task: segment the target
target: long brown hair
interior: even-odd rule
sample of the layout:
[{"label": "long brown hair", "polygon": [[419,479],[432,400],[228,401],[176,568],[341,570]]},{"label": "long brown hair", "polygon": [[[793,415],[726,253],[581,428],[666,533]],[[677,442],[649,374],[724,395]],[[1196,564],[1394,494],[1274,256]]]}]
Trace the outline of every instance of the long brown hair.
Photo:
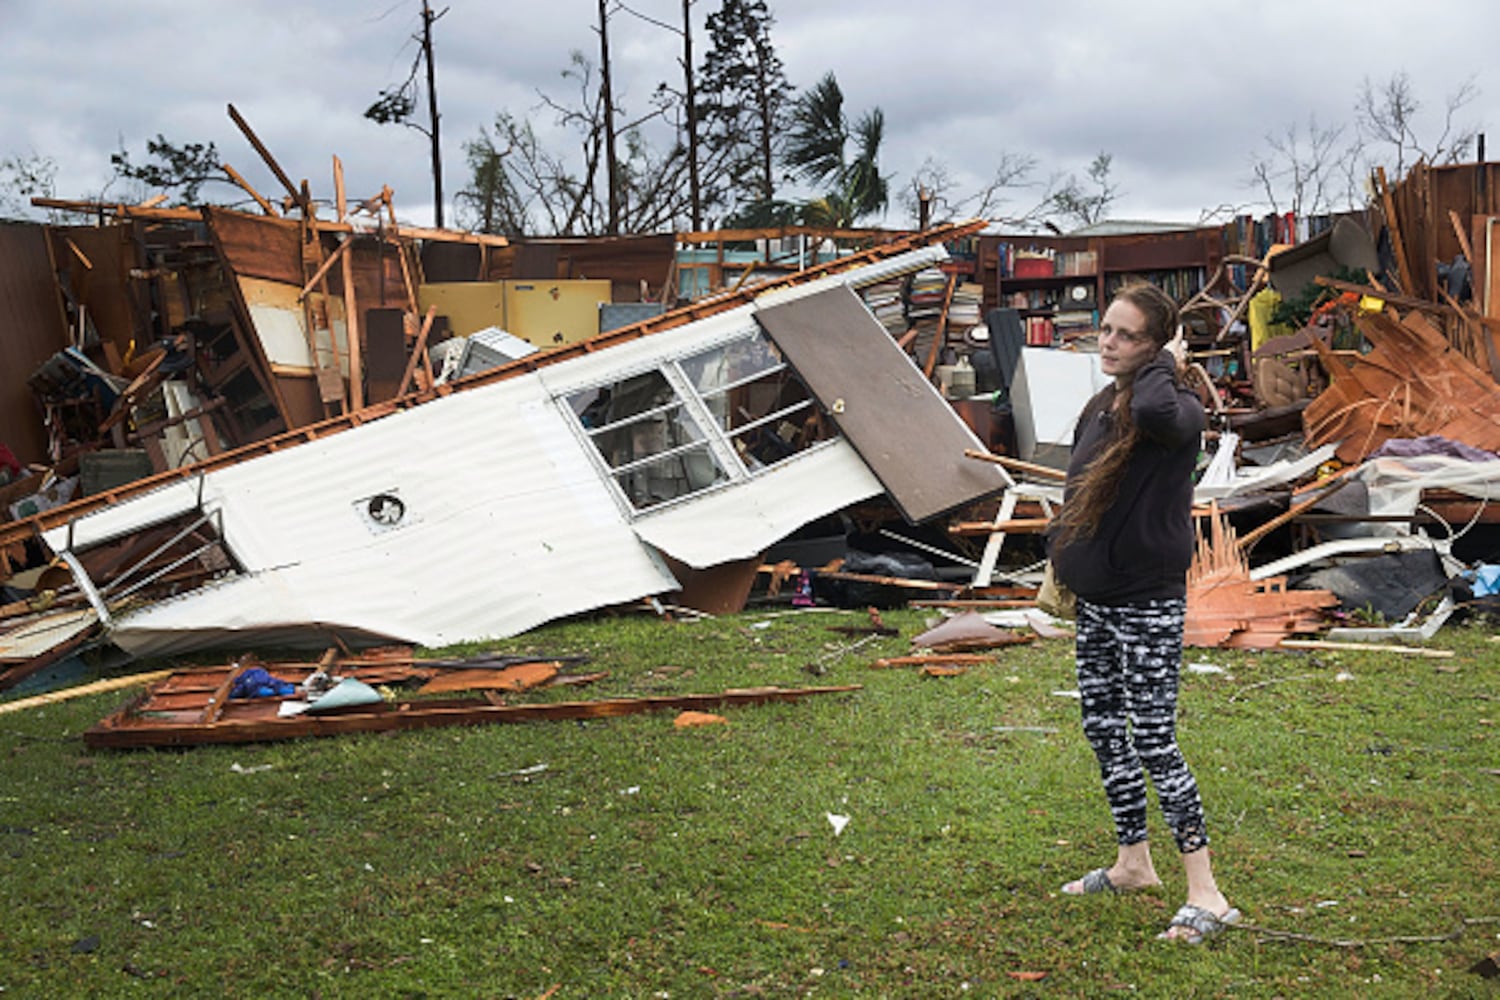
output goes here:
[{"label": "long brown hair", "polygon": [[[1111,386],[1092,401],[1089,408],[1103,407],[1112,410],[1112,437],[1098,456],[1088,464],[1072,486],[1067,501],[1059,513],[1057,542],[1065,544],[1077,537],[1089,537],[1094,533],[1104,513],[1114,502],[1127,465],[1141,434],[1131,415],[1132,381],[1121,389]],[[1145,332],[1160,350],[1176,332],[1180,317],[1176,302],[1156,285],[1145,281],[1135,281],[1122,286],[1112,298],[1134,305],[1146,319]]]}]

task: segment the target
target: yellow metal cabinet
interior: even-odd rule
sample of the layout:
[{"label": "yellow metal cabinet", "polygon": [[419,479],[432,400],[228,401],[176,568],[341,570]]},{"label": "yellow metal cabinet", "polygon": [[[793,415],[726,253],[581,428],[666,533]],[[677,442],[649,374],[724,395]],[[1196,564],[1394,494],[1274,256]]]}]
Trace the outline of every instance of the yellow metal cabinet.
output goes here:
[{"label": "yellow metal cabinet", "polygon": [[435,304],[438,315],[447,316],[453,334],[465,337],[488,327],[497,327],[542,349],[575,343],[599,334],[600,306],[611,303],[612,285],[608,279],[528,280],[510,279],[496,282],[454,282],[422,284],[417,299],[423,312]]},{"label": "yellow metal cabinet", "polygon": [[534,280],[508,279],[504,282],[507,325],[506,331],[543,349],[574,343],[596,336],[599,332],[600,305],[611,303],[612,283],[606,279]]}]

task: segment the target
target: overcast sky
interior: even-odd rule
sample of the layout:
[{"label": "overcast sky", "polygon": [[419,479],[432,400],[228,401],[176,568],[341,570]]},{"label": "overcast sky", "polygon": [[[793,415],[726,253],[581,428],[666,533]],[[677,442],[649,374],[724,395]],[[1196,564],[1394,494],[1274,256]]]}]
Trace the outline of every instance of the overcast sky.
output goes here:
[{"label": "overcast sky", "polygon": [[[1405,71],[1424,106],[1418,137],[1431,144],[1442,131],[1445,99],[1471,80],[1478,96],[1458,113],[1459,125],[1492,128],[1500,87],[1493,53],[1500,35],[1500,3],[1460,0],[1424,8],[1392,0],[1261,0],[1257,4],[1139,0],[1134,3],[980,0],[772,0],[774,42],[793,87],[808,87],[829,70],[838,77],[851,117],[878,105],[887,120],[881,164],[896,194],[928,158],[942,161],[963,190],[976,190],[1007,153],[1035,158],[1034,181],[1084,171],[1101,150],[1113,155],[1114,217],[1193,223],[1220,205],[1267,210],[1249,167],[1270,134],[1283,135],[1289,126],[1352,126],[1361,83]],[[332,197],[332,156],[341,158],[351,198],[393,187],[398,214],[410,223],[431,224],[432,198],[427,139],[415,130],[367,121],[361,114],[382,88],[405,79],[417,51],[421,0],[329,0],[316,4],[272,0],[0,1],[0,158],[39,155],[56,161],[59,197],[96,198],[110,180],[109,154],[123,146],[141,163],[147,140],[160,133],[177,143],[213,141],[222,157],[273,199],[283,193],[225,111],[232,102],[295,181],[308,178],[316,198]],[[576,95],[561,74],[575,48],[598,62],[595,0],[449,0],[434,28],[447,200],[467,182],[462,146],[501,109],[532,117],[539,129],[552,129],[551,114],[537,107],[539,90],[566,102]],[[658,81],[680,82],[680,37],[620,11],[610,19],[617,97],[630,114],[642,111]],[[630,8],[673,25],[681,23],[681,0],[630,0]],[[700,25],[719,0],[695,0],[698,58],[708,46]],[[1020,212],[1038,189],[1018,192],[1006,209]],[[883,224],[910,224],[894,203]],[[114,200],[132,193],[117,181],[106,196]]]}]

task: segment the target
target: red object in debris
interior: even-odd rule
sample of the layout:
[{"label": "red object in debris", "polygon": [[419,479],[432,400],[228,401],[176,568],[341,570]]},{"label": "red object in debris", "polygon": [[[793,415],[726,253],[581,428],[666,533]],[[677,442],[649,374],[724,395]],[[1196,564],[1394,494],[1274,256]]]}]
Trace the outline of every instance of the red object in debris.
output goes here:
[{"label": "red object in debris", "polygon": [[19,478],[23,471],[23,467],[12,451],[2,442],[0,442],[0,472],[8,473],[8,478]]}]

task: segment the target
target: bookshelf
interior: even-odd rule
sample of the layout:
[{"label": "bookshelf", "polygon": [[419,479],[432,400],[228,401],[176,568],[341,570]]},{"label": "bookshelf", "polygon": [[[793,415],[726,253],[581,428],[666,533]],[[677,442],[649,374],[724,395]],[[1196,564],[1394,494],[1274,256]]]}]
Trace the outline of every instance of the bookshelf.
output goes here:
[{"label": "bookshelf", "polygon": [[1058,346],[1097,329],[1102,304],[1125,282],[1138,278],[1158,284],[1181,303],[1203,287],[1223,256],[1223,236],[1220,227],[1090,236],[981,236],[976,278],[986,289],[985,308],[1008,307],[1020,310],[1030,346]]}]

